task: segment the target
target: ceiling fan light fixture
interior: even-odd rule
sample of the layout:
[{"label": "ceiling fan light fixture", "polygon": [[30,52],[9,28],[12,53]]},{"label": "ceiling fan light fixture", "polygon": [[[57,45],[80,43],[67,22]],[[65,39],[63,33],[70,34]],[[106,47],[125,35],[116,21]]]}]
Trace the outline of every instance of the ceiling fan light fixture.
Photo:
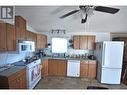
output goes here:
[{"label": "ceiling fan light fixture", "polygon": [[87,13],[85,17],[86,18],[82,18],[81,23],[86,23],[87,19]]}]

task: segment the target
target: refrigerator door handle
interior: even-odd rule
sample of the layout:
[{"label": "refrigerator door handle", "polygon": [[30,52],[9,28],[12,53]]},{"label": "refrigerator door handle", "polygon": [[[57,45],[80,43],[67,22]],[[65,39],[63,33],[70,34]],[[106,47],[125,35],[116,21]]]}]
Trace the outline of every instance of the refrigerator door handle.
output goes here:
[{"label": "refrigerator door handle", "polygon": [[105,49],[106,45],[104,43],[103,50],[103,56],[102,54],[103,58],[102,56],[102,61],[103,63],[102,64],[104,67],[105,63]]}]

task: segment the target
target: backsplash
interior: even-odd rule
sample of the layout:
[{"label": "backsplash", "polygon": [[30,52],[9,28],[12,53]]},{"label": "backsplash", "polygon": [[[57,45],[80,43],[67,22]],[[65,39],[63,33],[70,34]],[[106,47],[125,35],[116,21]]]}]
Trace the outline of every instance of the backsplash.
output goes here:
[{"label": "backsplash", "polygon": [[81,54],[86,54],[86,53],[91,55],[95,52],[91,50],[78,50],[72,49],[68,49],[68,52],[66,53],[71,54],[78,54],[76,55]]},{"label": "backsplash", "polygon": [[[87,54],[92,55],[94,54],[94,51],[92,50],[80,50],[72,49],[68,49],[67,53],[65,54],[72,55],[83,55]],[[51,56],[52,55],[51,48],[47,49],[49,48],[45,49],[44,50],[44,51],[47,56]]]},{"label": "backsplash", "polygon": [[0,65],[3,65],[16,62],[21,60],[28,56],[33,56],[33,53],[28,53],[30,52],[26,53],[22,53],[18,54],[16,53],[4,52],[5,53],[0,53]]}]

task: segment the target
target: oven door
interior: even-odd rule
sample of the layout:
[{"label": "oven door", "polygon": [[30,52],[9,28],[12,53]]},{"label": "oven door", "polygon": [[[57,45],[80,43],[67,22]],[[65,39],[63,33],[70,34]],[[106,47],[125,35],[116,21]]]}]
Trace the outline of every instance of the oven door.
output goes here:
[{"label": "oven door", "polygon": [[41,65],[37,65],[31,68],[29,68],[28,72],[29,70],[28,79],[28,88],[30,89],[34,88],[37,83],[38,83],[41,78]]}]

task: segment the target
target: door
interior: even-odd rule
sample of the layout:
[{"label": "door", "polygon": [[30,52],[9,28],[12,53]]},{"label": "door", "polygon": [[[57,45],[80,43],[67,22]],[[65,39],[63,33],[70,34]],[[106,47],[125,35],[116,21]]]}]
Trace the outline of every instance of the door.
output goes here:
[{"label": "door", "polygon": [[106,68],[102,68],[101,81],[101,83],[114,84],[120,84],[121,76],[121,69],[112,69]]},{"label": "door", "polygon": [[124,43],[120,42],[104,42],[103,47],[103,60],[102,65],[103,63],[102,67],[113,68],[122,68],[123,55],[123,51]]}]

